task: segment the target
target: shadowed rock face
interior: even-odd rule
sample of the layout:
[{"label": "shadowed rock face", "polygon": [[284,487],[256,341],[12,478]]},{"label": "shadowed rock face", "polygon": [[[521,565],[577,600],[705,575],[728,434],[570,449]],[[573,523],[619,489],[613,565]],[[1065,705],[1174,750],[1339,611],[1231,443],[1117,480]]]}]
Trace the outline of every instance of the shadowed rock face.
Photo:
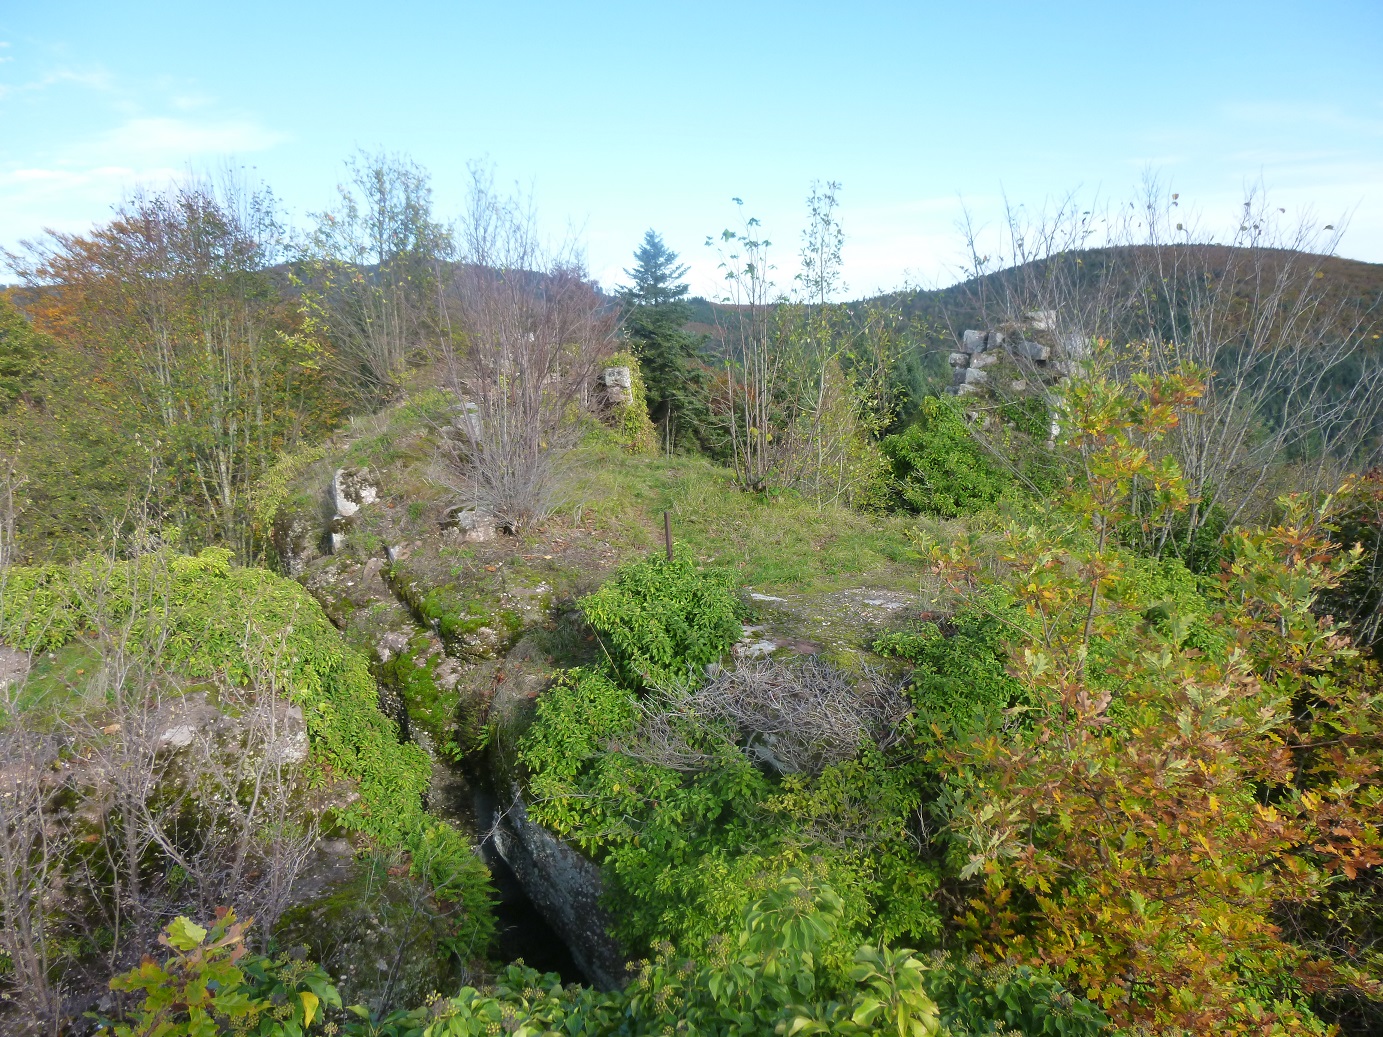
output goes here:
[{"label": "shadowed rock face", "polygon": [[523,798],[515,789],[510,805],[494,827],[493,841],[497,851],[514,872],[526,893],[557,935],[566,943],[574,961],[592,984],[607,991],[621,988],[626,981],[625,956],[617,941],[609,934],[614,923],[599,903],[603,889],[599,866],[544,829],[528,820]]},{"label": "shadowed rock face", "polygon": [[457,966],[447,948],[449,929],[445,916],[423,900],[424,892],[417,882],[377,861],[352,861],[343,854],[332,884],[319,896],[288,911],[275,934],[283,948],[302,947],[332,975],[347,1003],[361,1003],[378,1012],[419,1005],[434,991],[452,990],[470,978],[464,967]]}]

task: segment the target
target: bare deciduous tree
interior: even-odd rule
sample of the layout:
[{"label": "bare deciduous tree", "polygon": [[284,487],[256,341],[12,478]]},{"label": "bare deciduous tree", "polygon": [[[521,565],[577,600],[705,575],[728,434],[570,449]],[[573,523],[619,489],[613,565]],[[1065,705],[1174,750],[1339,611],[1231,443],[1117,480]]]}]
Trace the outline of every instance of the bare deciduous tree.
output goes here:
[{"label": "bare deciduous tree", "polygon": [[[1170,434],[1162,447],[1177,458],[1196,503],[1178,534],[1191,538],[1206,524],[1257,518],[1283,489],[1332,489],[1345,469],[1377,464],[1383,442],[1383,354],[1369,342],[1377,315],[1332,280],[1332,265],[1341,227],[1289,221],[1258,192],[1248,194],[1229,234],[1219,238],[1183,209],[1179,197],[1149,180],[1141,204],[1113,210],[1083,209],[1073,195],[1035,216],[1014,205],[1007,209],[998,249],[984,250],[974,224],[966,223],[971,275],[950,315],[958,322],[976,320],[991,328],[1038,323],[1068,355],[1081,359],[1103,344],[1100,358],[1116,376],[1193,368],[1209,374],[1206,395]],[[1172,530],[1156,523],[1148,531],[1152,547],[1165,542]]]},{"label": "bare deciduous tree", "polygon": [[570,245],[552,249],[541,242],[531,204],[524,198],[497,195],[491,178],[479,169],[474,171],[469,205],[459,229],[466,260],[456,266],[441,299],[446,331],[443,351],[448,382],[458,401],[458,431],[447,458],[452,485],[466,503],[490,512],[500,524],[517,531],[545,518],[555,503],[556,461],[575,440],[577,414],[599,359],[612,350],[616,310],[586,277],[581,256]]},{"label": "bare deciduous tree", "polygon": [[43,699],[6,686],[0,747],[0,943],[14,967],[14,994],[28,1014],[56,1033],[65,1017],[88,1008],[112,973],[128,967],[149,947],[170,915],[182,912],[205,917],[224,904],[258,918],[261,938],[267,940],[316,841],[320,815],[297,766],[307,757],[306,725],[271,676],[284,671],[279,654],[292,650],[277,632],[247,623],[239,649],[255,682],[242,688],[223,675],[214,703],[204,689],[189,689],[169,660],[173,602],[166,552],[157,551],[126,561],[87,559],[71,579],[72,606],[85,631],[71,646],[94,657],[71,687]]},{"label": "bare deciduous tree", "polygon": [[0,989],[0,1002],[7,1001],[14,1007],[16,1020],[28,1020],[28,1032],[58,1034],[63,1020],[62,986],[53,976],[62,937],[66,935],[60,919],[52,916],[51,901],[61,895],[63,846],[61,829],[57,823],[57,792],[54,765],[58,762],[59,740],[30,730],[24,724],[12,722],[0,735],[0,950],[9,961],[9,979]]},{"label": "bare deciduous tree", "polygon": [[770,245],[756,219],[743,219],[741,230],[724,230],[717,245],[726,288],[717,316],[727,348],[726,367],[711,404],[729,442],[738,480],[745,488],[789,487],[822,504],[851,500],[878,478],[883,463],[871,438],[890,420],[893,402],[888,393],[889,373],[901,352],[904,325],[896,309],[885,302],[845,306],[832,300],[844,287],[840,275],[843,234],[836,215],[838,182],[812,185],[794,297],[780,296],[771,278]]},{"label": "bare deciduous tree", "polygon": [[394,397],[403,368],[434,339],[436,331],[436,290],[441,264],[451,256],[451,232],[432,218],[430,177],[419,165],[399,155],[360,153],[349,164],[350,184],[338,186],[339,207],[316,216],[317,227],[302,249],[306,281],[302,298],[311,321],[331,343],[331,355],[343,384],[373,406]]}]

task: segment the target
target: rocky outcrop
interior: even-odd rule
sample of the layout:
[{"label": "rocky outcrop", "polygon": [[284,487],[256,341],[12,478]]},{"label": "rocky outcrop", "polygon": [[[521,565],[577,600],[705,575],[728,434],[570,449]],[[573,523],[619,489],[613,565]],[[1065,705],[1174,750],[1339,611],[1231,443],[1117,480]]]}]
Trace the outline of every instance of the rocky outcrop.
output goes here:
[{"label": "rocky outcrop", "polygon": [[492,834],[496,849],[515,874],[531,901],[568,947],[576,964],[594,985],[606,990],[618,989],[626,981],[625,958],[617,941],[610,934],[613,920],[599,903],[603,889],[599,866],[543,828],[529,820],[521,793],[514,789],[508,808],[496,819]]},{"label": "rocky outcrop", "polygon": [[320,517],[293,511],[285,511],[275,518],[271,536],[272,543],[285,573],[291,578],[298,579],[306,573],[311,562],[320,557],[322,540]]},{"label": "rocky outcrop", "polygon": [[379,498],[379,490],[367,469],[356,468],[350,469],[343,468],[336,471],[331,484],[330,497],[334,510],[331,526],[331,545],[333,553],[339,550],[344,542],[345,535],[355,517],[363,507],[375,503]]},{"label": "rocky outcrop", "polygon": [[1032,311],[1022,320],[997,329],[985,331],[970,329],[963,332],[958,349],[947,357],[953,374],[949,395],[980,396],[990,393],[1011,396],[1037,392],[1074,374],[1090,354],[1090,343],[1080,334],[1058,332],[1056,314],[1052,311]]},{"label": "rocky outcrop", "polygon": [[601,374],[599,387],[606,402],[611,406],[619,405],[626,406],[632,402],[632,373],[630,368],[625,366],[606,367]]}]

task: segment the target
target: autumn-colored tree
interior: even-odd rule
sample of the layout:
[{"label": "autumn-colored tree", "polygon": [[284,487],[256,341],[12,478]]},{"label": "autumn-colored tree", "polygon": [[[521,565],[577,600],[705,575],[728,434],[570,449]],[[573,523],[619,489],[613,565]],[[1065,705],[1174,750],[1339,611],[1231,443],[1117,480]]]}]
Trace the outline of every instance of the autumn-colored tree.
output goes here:
[{"label": "autumn-colored tree", "polygon": [[[119,440],[128,454],[120,486],[107,486],[87,507],[102,507],[107,526],[115,524],[129,497],[144,498],[154,524],[180,526],[194,542],[222,541],[248,556],[252,551],[246,514],[248,487],[280,450],[330,423],[339,412],[321,368],[320,349],[296,330],[296,314],[281,299],[269,268],[278,258],[279,231],[270,196],[193,180],[156,194],[138,194],[119,208],[113,221],[85,235],[55,234],[31,247],[21,263],[26,303],[36,330],[52,336],[58,356],[44,361],[52,376],[34,420],[49,415],[49,430],[60,436],[89,424],[89,409],[96,403],[105,437]],[[73,443],[65,478],[101,478],[99,458],[85,465],[79,443]]]},{"label": "autumn-colored tree", "polygon": [[1179,374],[1117,382],[1094,377],[1074,383],[1065,394],[1064,436],[1085,469],[1064,500],[1035,525],[1007,527],[988,558],[973,539],[931,547],[937,568],[955,588],[977,593],[1009,631],[1009,671],[1022,693],[976,737],[930,744],[944,782],[941,800],[960,876],[973,884],[960,921],[985,954],[1038,960],[1061,971],[1123,1023],[1162,1032],[1268,1033],[1324,1029],[1306,1008],[1309,996],[1344,987],[1375,993],[1378,982],[1355,962],[1284,940],[1277,914],[1284,905],[1312,904],[1332,885],[1380,864],[1379,685],[1335,623],[1312,613],[1313,595],[1338,582],[1353,560],[1329,541],[1331,505],[1284,498],[1276,526],[1238,533],[1218,584],[1180,595],[1156,578],[1172,572],[1122,549],[1116,535],[1139,501],[1141,520],[1153,524],[1192,502],[1180,469],[1157,448],[1204,389],[1198,377]]}]

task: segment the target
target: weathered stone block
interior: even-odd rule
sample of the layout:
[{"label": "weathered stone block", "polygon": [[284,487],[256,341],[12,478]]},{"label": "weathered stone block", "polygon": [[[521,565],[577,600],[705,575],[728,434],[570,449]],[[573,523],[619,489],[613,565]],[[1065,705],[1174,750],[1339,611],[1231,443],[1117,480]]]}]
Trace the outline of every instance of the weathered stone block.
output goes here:
[{"label": "weathered stone block", "polygon": [[965,370],[965,384],[973,386],[985,385],[989,379],[987,372],[973,367]]},{"label": "weathered stone block", "polygon": [[986,347],[986,337],[983,332],[974,330],[965,330],[962,337],[961,350],[968,354],[973,354],[985,351]]},{"label": "weathered stone block", "polygon": [[970,354],[959,352],[954,352],[948,355],[948,362],[951,367],[956,367],[963,368],[969,365],[970,361]]},{"label": "weathered stone block", "polygon": [[1035,361],[1046,361],[1050,359],[1051,351],[1049,347],[1033,341],[1023,340],[1012,344],[1011,351],[1016,355]]},{"label": "weathered stone block", "polygon": [[459,539],[469,542],[481,542],[493,540],[496,534],[496,524],[493,516],[487,512],[463,506],[459,506],[448,509],[441,522],[441,526],[448,530],[454,530]]},{"label": "weathered stone block", "polygon": [[604,385],[608,388],[615,388],[629,390],[632,386],[632,377],[630,368],[621,366],[604,368],[603,377]]},{"label": "weathered stone block", "polygon": [[997,353],[991,352],[987,352],[974,355],[969,366],[973,369],[980,369],[991,366],[999,362],[1001,358]]},{"label": "weathered stone block", "polygon": [[371,482],[368,469],[338,469],[335,473],[332,484],[332,501],[337,517],[349,518],[358,512],[361,507],[374,503],[378,498],[378,487]]},{"label": "weathered stone block", "polygon": [[477,405],[473,402],[467,402],[453,408],[452,425],[467,436],[471,440],[477,440],[481,439],[482,424]]}]

